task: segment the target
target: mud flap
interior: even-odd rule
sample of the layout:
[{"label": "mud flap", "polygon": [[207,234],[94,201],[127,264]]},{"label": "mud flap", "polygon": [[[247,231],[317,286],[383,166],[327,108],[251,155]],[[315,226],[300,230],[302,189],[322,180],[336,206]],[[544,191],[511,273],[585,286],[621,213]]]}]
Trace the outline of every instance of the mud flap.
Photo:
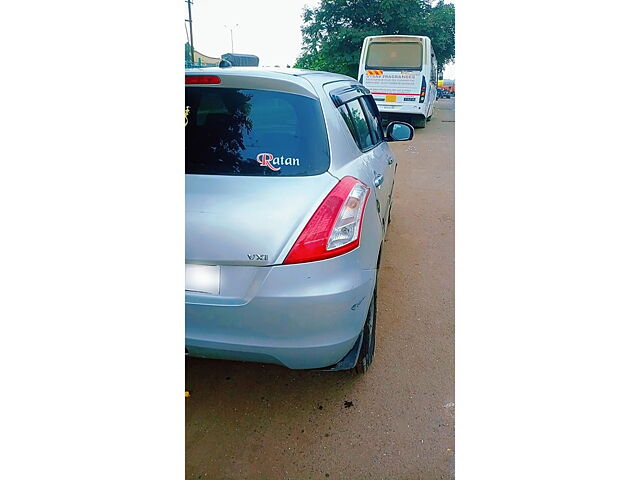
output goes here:
[{"label": "mud flap", "polygon": [[349,370],[354,368],[356,364],[362,346],[363,336],[363,332],[361,332],[359,336],[351,350],[337,363],[331,366],[326,367],[317,369],[315,370],[324,371],[332,371]]}]

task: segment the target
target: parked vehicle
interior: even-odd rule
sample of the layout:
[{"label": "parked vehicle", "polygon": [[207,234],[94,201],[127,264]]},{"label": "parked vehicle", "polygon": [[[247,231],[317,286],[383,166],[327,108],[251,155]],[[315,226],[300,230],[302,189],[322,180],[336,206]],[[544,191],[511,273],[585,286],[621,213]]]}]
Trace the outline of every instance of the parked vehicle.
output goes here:
[{"label": "parked vehicle", "polygon": [[424,36],[400,35],[367,36],[363,42],[358,77],[361,83],[370,90],[383,116],[390,118],[408,118],[416,128],[423,128],[432,116],[436,97],[437,81],[437,61],[429,38]]},{"label": "parked vehicle", "polygon": [[438,98],[451,98],[451,93],[446,89],[438,89],[437,92]]},{"label": "parked vehicle", "polygon": [[221,55],[221,59],[227,61],[233,66],[259,66],[259,57],[255,55],[249,54],[242,54],[226,53]]},{"label": "parked vehicle", "polygon": [[349,77],[324,72],[231,67],[186,70],[186,253],[186,354],[192,356],[272,363],[295,369],[368,370],[375,350],[377,277],[383,241],[390,220],[396,163],[388,142],[412,139],[413,127],[403,122],[391,122],[384,132],[376,105],[367,89]]}]

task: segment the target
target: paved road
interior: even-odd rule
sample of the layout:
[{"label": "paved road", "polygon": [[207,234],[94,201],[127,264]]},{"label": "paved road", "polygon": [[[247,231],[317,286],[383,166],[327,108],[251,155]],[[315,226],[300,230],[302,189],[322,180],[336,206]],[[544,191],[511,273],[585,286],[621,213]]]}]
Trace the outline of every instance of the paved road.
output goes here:
[{"label": "paved road", "polygon": [[203,479],[451,479],[454,475],[454,152],[454,99],[441,99],[427,128],[417,130],[414,141],[392,144],[399,163],[395,188],[392,223],[389,228],[379,279],[377,356],[369,372],[360,377],[344,372],[317,372],[291,371],[277,366],[187,358],[186,378],[191,397],[186,399],[186,478]]}]

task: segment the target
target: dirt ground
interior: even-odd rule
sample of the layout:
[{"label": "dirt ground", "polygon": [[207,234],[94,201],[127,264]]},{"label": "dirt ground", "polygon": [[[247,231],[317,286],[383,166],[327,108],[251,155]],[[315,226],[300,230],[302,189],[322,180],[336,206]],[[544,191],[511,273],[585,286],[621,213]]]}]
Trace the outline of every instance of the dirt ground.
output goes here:
[{"label": "dirt ground", "polygon": [[394,192],[394,205],[379,276],[376,354],[373,365],[365,376],[356,376],[348,372],[323,372],[291,371],[279,366],[188,358],[186,362],[186,387],[191,396],[186,400],[186,479],[454,479],[454,99],[439,99],[432,119],[424,129],[417,129],[414,141],[391,144],[399,164]]}]

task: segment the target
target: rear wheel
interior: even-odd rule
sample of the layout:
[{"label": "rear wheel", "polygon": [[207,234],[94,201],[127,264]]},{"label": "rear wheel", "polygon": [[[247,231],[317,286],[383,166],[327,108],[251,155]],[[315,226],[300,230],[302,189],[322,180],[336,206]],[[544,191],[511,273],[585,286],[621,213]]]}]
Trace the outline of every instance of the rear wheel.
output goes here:
[{"label": "rear wheel", "polygon": [[420,115],[417,115],[412,118],[411,123],[414,128],[423,128],[426,126],[426,122],[427,120],[424,116]]},{"label": "rear wheel", "polygon": [[363,330],[363,334],[362,345],[356,365],[354,368],[358,374],[365,374],[372,362],[375,351],[376,316],[376,301],[377,295],[376,293],[377,287],[375,287]]},{"label": "rear wheel", "polygon": [[432,105],[431,110],[431,115],[430,113],[426,119],[426,122],[429,122],[431,119],[435,109],[435,107],[436,106]]}]

